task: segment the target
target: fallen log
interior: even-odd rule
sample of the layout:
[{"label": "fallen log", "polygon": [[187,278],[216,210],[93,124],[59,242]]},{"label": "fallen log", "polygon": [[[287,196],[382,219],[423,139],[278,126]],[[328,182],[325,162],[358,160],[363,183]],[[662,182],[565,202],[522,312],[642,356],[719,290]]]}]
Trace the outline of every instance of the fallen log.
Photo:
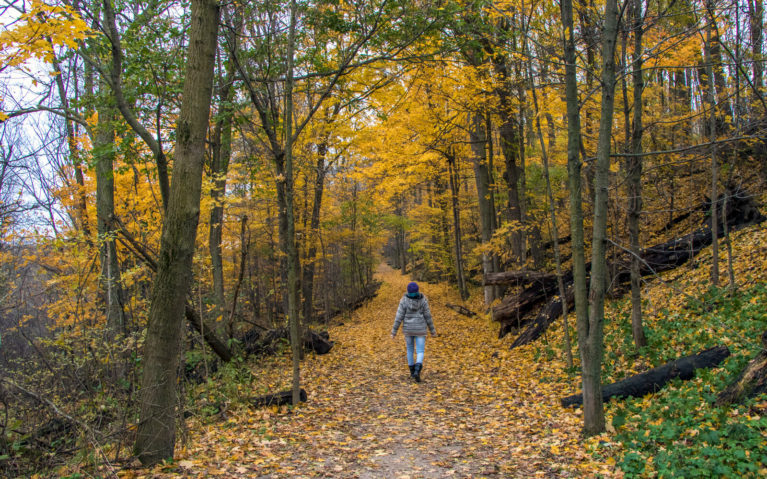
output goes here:
[{"label": "fallen log", "polygon": [[188,303],[185,306],[185,318],[191,323],[195,330],[201,334],[206,342],[216,354],[220,358],[225,362],[231,361],[233,355],[227,346],[219,340],[212,328],[204,323],[195,309]]},{"label": "fallen log", "polygon": [[[691,233],[645,249],[641,254],[640,271],[641,276],[648,276],[674,269],[684,264],[712,243],[713,237],[709,224],[711,220],[706,220],[703,227]],[[506,298],[493,311],[493,318],[501,322],[499,337],[503,336],[514,329],[517,325],[537,330],[544,326],[548,327],[561,313],[561,307],[556,316],[544,317],[540,316],[532,323],[526,316],[556,288],[547,284],[542,288],[536,283],[522,291],[518,297],[511,296]],[[745,226],[762,222],[766,219],[759,211],[750,195],[740,189],[729,189],[730,199],[727,204],[727,223],[731,233]],[[614,288],[627,284],[630,280],[630,257],[624,257],[617,263],[608,266],[608,270],[617,270],[611,282]],[[520,336],[535,337],[527,341],[515,341],[513,347],[526,344],[540,336],[542,331],[537,332],[525,330]],[[542,312],[555,313],[556,309],[553,305],[557,298],[549,300],[549,304],[543,308]],[[565,287],[571,286],[573,281],[571,272],[564,277]],[[587,271],[591,268],[587,264]],[[723,199],[718,202],[723,204]]]},{"label": "fallen log", "polygon": [[[615,383],[607,385],[602,388],[602,398],[604,403],[613,397],[623,398],[630,396],[642,396],[648,393],[653,393],[657,391],[670,381],[677,378],[688,380],[692,378],[696,369],[713,367],[719,364],[731,354],[727,346],[718,346],[703,351],[697,354],[680,358],[645,372],[630,377]],[[582,404],[583,400],[582,393],[562,398],[561,403],[563,407],[572,407]]]},{"label": "fallen log", "polygon": [[[521,327],[527,320],[521,322],[517,325],[517,319],[525,319],[526,315],[535,309],[538,304],[556,294],[558,290],[556,275],[552,278],[546,279],[536,282],[524,289],[517,295],[508,296],[503,299],[501,303],[493,308],[493,319],[502,323],[499,333],[499,337],[502,337],[516,327]],[[570,273],[565,281],[566,285],[573,280]]]},{"label": "fallen log", "polygon": [[507,271],[485,274],[483,278],[483,285],[502,285],[515,283],[520,284],[529,284],[537,281],[552,280],[556,281],[556,275],[537,271],[519,270],[521,271]]},{"label": "fallen log", "polygon": [[[240,339],[247,353],[256,355],[263,354],[272,355],[277,353],[280,349],[280,344],[289,344],[289,331],[287,327],[282,327],[266,331],[262,333],[254,329],[249,330]],[[305,331],[303,338],[303,346],[305,350],[311,350],[318,354],[327,354],[332,348],[334,343],[329,340],[329,335],[326,331],[318,332],[309,329]]]},{"label": "fallen log", "polygon": [[[292,398],[292,391],[289,390],[283,391],[273,394],[269,394],[255,398],[251,401],[251,406],[256,407],[279,406],[293,403]],[[307,394],[303,387],[300,391],[300,402],[307,402]]]},{"label": "fallen log", "polygon": [[[561,298],[557,297],[549,302],[539,313],[534,320],[515,340],[510,347],[510,349],[530,343],[538,339],[553,322],[562,315],[563,310]],[[566,290],[566,297],[568,310],[572,311],[574,306],[574,290],[572,286]]]},{"label": "fallen log", "polygon": [[321,355],[329,353],[335,343],[329,340],[329,333],[326,331],[316,332],[312,330],[308,330],[305,335],[304,340],[304,347],[308,350],[312,350],[316,353]]},{"label": "fallen log", "polygon": [[446,306],[451,309],[464,316],[471,317],[475,317],[476,313],[463,306],[449,303],[447,303]]},{"label": "fallen log", "polygon": [[737,379],[727,386],[718,396],[715,405],[720,406],[739,403],[748,398],[767,392],[767,330],[762,335],[762,344],[764,348],[747,365],[740,374]]}]

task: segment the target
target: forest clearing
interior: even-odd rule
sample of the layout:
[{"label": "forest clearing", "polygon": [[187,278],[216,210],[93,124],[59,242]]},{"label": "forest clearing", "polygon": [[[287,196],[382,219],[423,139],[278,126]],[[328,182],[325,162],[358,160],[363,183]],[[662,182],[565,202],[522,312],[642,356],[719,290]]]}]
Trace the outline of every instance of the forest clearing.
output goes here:
[{"label": "forest clearing", "polygon": [[767,477],[767,94],[764,0],[257,0],[0,0],[0,477],[13,477],[624,477]]}]

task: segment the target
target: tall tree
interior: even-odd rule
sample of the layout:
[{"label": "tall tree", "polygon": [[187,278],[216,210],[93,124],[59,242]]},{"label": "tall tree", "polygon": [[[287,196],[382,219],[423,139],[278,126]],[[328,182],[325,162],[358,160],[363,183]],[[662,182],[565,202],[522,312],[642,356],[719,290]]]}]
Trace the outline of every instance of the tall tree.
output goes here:
[{"label": "tall tree", "polygon": [[763,0],[748,0],[749,24],[751,47],[751,56],[753,79],[753,84],[755,89],[761,91],[763,84],[764,64],[762,56],[763,40],[764,34],[763,29],[764,7]]},{"label": "tall tree", "polygon": [[116,230],[113,219],[115,212],[114,162],[115,154],[114,109],[107,103],[103,103],[99,108],[94,145],[94,156],[96,176],[96,198],[97,224],[101,265],[101,279],[106,309],[107,325],[112,332],[124,332],[126,324],[124,308],[124,296],[122,288],[120,269],[117,255],[116,240]]},{"label": "tall tree", "polygon": [[134,450],[144,465],[152,465],[174,455],[177,396],[177,372],[185,305],[192,277],[192,261],[195,249],[195,240],[199,216],[202,175],[205,152],[205,143],[212,95],[217,35],[220,10],[217,0],[192,0],[187,63],[180,114],[177,121],[174,175],[170,189],[161,240],[157,274],[155,278],[144,351],[144,361],[140,405],[140,417]]},{"label": "tall tree", "polygon": [[[588,301],[588,287],[586,274],[581,182],[581,164],[580,159],[581,133],[576,62],[576,48],[572,0],[561,0],[561,9],[562,18],[565,68],[565,83],[567,127],[567,155],[570,221],[576,319],[579,345],[586,343],[589,324]],[[583,368],[583,349],[580,349],[581,357]],[[586,389],[584,380],[584,399]]]},{"label": "tall tree", "polygon": [[537,88],[533,77],[532,58],[528,63],[528,79],[533,101],[533,108],[537,133],[541,150],[541,156],[547,196],[550,221],[550,227],[555,259],[556,272],[558,287],[562,309],[565,353],[568,368],[573,368],[573,358],[568,320],[568,308],[567,291],[564,283],[560,248],[560,244],[556,214],[556,207],[550,179],[548,152],[545,142],[540,120],[540,115],[537,94]]},{"label": "tall tree", "polygon": [[718,117],[718,106],[715,76],[715,69],[713,64],[716,60],[715,52],[719,51],[718,40],[718,35],[712,34],[715,30],[713,8],[707,1],[708,11],[708,25],[706,29],[705,60],[705,70],[707,94],[709,111],[708,131],[711,144],[710,149],[711,175],[710,198],[711,202],[710,215],[710,226],[712,233],[712,252],[711,281],[714,286],[719,286],[719,253],[718,242],[719,238],[718,181],[719,166],[717,156],[716,140],[721,122]]},{"label": "tall tree", "polygon": [[642,207],[642,148],[643,126],[642,122],[643,106],[642,96],[644,87],[643,72],[642,44],[644,29],[644,15],[642,9],[642,0],[631,0],[630,13],[633,23],[632,28],[634,36],[632,59],[633,103],[633,120],[631,126],[631,154],[628,158],[626,168],[628,196],[628,227],[630,239],[631,265],[630,269],[631,301],[632,308],[631,313],[632,333],[636,349],[646,346],[647,342],[642,322],[641,284],[640,262],[639,224]]},{"label": "tall tree", "polygon": [[603,350],[603,335],[604,305],[607,282],[606,254],[609,181],[612,128],[614,109],[614,94],[616,81],[615,66],[615,56],[619,17],[617,0],[606,0],[602,39],[601,107],[594,188],[595,195],[592,240],[592,255],[589,294],[589,310],[588,321],[581,321],[578,325],[578,337],[581,360],[584,406],[584,434],[593,435],[604,431],[605,425],[601,388],[601,366]]},{"label": "tall tree", "polygon": [[464,301],[469,298],[464,271],[464,263],[462,245],[462,237],[459,195],[460,180],[458,171],[457,158],[455,152],[455,148],[451,147],[449,151],[445,153],[448,164],[448,171],[452,214],[453,212],[453,221],[454,243],[456,278],[461,297]]},{"label": "tall tree", "polygon": [[[488,133],[486,126],[484,115],[475,112],[470,115],[470,128],[469,132],[478,201],[479,205],[481,241],[485,246],[489,245],[495,229],[495,213],[491,200],[491,177],[487,154],[487,139]],[[493,264],[493,255],[487,251],[482,252],[482,262],[483,274],[491,273],[495,271]],[[484,298],[485,304],[490,304],[495,298],[495,287],[487,284],[484,288]]]},{"label": "tall tree", "polygon": [[227,175],[232,151],[233,123],[235,92],[234,84],[236,71],[231,57],[231,52],[237,51],[237,42],[242,29],[242,17],[239,7],[233,12],[226,16],[227,20],[223,37],[228,46],[219,51],[220,57],[224,58],[224,65],[219,76],[217,92],[218,100],[217,116],[211,137],[210,169],[213,183],[211,194],[213,205],[210,212],[209,241],[209,249],[211,257],[211,267],[215,305],[213,317],[217,319],[225,314],[224,280],[222,249],[221,245],[224,219],[224,209],[223,200],[226,188]]},{"label": "tall tree", "polygon": [[297,405],[300,400],[300,363],[302,347],[298,299],[299,261],[295,233],[294,192],[294,178],[293,171],[294,167],[293,152],[294,143],[293,130],[293,83],[294,54],[296,43],[296,21],[297,11],[296,0],[290,0],[290,16],[287,49],[287,62],[285,92],[285,117],[284,121],[285,135],[285,179],[285,215],[287,223],[287,275],[288,317],[292,355],[293,370],[292,381],[292,404]]}]

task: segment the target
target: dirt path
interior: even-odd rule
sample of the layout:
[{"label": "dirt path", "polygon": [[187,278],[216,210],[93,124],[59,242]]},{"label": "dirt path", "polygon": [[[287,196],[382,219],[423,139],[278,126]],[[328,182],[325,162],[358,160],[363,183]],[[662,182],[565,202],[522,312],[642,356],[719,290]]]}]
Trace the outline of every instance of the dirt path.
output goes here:
[{"label": "dirt path", "polygon": [[[389,335],[399,300],[409,279],[383,265],[377,274],[384,282],[377,297],[329,331],[335,346],[329,355],[308,357],[302,366],[302,382],[310,400],[297,411],[244,409],[230,412],[227,420],[203,425],[192,420],[186,449],[180,451],[177,471],[189,476],[212,475],[223,477],[441,478],[446,477],[577,477],[611,473],[612,467],[597,463],[585,450],[579,437],[580,417],[558,406],[558,399],[573,388],[563,382],[560,362],[535,363],[532,349],[510,352],[507,343],[497,340],[495,326],[486,319],[462,317],[445,306],[447,302],[460,302],[447,286],[422,284],[421,289],[429,299],[439,336],[427,340],[422,384],[410,381],[401,333],[393,340]],[[254,388],[284,389],[290,381],[287,359],[277,358],[255,372]]]}]

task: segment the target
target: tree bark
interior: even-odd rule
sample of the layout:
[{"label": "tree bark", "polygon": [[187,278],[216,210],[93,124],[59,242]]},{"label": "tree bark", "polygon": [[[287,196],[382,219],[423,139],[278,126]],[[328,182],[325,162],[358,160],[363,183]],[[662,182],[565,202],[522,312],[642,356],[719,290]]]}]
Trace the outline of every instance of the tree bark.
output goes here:
[{"label": "tree bark", "polygon": [[[575,36],[573,20],[573,7],[572,0],[562,0],[560,4],[564,31],[565,74],[565,86],[568,134],[567,143],[569,197],[570,207],[570,223],[572,242],[572,258],[573,266],[575,306],[579,345],[586,345],[588,337],[588,292],[586,280],[581,181],[580,147],[581,143],[579,102],[577,86]],[[581,358],[585,351],[581,348]],[[584,391],[586,385],[584,380]],[[590,421],[592,417],[590,412]]]},{"label": "tree bark", "polygon": [[[213,312],[214,321],[218,322],[224,316],[226,308],[222,250],[221,246],[224,218],[224,209],[223,200],[226,189],[226,180],[232,149],[232,128],[233,104],[235,91],[233,87],[235,74],[234,62],[229,57],[226,62],[226,67],[219,80],[218,95],[219,101],[216,121],[211,138],[211,174],[213,182],[213,187],[210,192],[213,205],[211,209],[209,223],[209,249],[211,257],[211,268],[215,306]],[[228,31],[226,37],[229,47],[221,50],[221,56],[228,51],[230,57],[238,48],[238,39],[242,26],[242,16],[236,13],[233,31]]]},{"label": "tree bark", "polygon": [[[317,153],[316,174],[314,186],[314,195],[309,226],[308,250],[306,256],[306,264],[303,270],[302,288],[304,320],[306,324],[310,323],[314,315],[313,299],[314,293],[314,283],[316,267],[317,246],[319,235],[321,208],[324,190],[325,178],[327,173],[326,158],[328,150],[329,133],[326,132],[317,147]],[[326,119],[325,125],[328,129],[339,111],[340,106],[336,106],[330,118]]]},{"label": "tree bark", "polygon": [[[718,227],[719,221],[717,216],[718,192],[718,162],[717,158],[716,145],[712,144],[710,156],[711,166],[711,208],[710,212],[711,216],[712,246],[711,282],[714,286],[718,286],[719,282],[719,261],[718,238]],[[717,133],[717,104],[715,88],[713,78],[713,69],[712,65],[713,57],[711,49],[714,42],[711,36],[711,32],[714,27],[710,25],[707,30],[706,69],[710,113],[709,124],[709,138],[712,143],[716,141]],[[709,21],[714,21],[712,17]]]},{"label": "tree bark", "polygon": [[[278,393],[265,395],[254,398],[251,402],[251,406],[259,408],[269,406],[280,406],[289,404],[294,405],[298,404],[291,391],[282,391]],[[307,402],[307,394],[304,389],[300,389],[298,398],[300,402]]]},{"label": "tree bark", "polygon": [[493,273],[484,276],[483,285],[492,284],[496,285],[515,284],[519,285],[523,284],[527,284],[538,281],[551,281],[556,279],[557,275],[543,272],[523,270],[518,271],[509,271]]},{"label": "tree bark", "polygon": [[229,348],[215,335],[215,330],[202,320],[200,315],[188,301],[184,308],[184,315],[188,321],[199,334],[201,334],[206,343],[210,346],[213,351],[222,361],[227,362],[231,361],[233,356]]},{"label": "tree bark", "polygon": [[[490,175],[486,147],[486,139],[487,133],[485,129],[484,115],[475,113],[471,115],[470,139],[477,192],[480,216],[481,241],[484,247],[490,242],[493,233],[494,213],[490,199]],[[492,256],[489,252],[482,252],[482,259],[483,274],[494,273]],[[495,298],[495,286],[484,286],[484,303],[489,305]]]},{"label": "tree bark", "polygon": [[112,225],[115,210],[114,199],[114,175],[113,166],[115,153],[114,114],[113,109],[107,105],[99,109],[97,130],[95,135],[94,152],[96,179],[96,194],[97,224],[101,265],[100,283],[106,306],[106,316],[107,326],[112,333],[125,332],[126,321],[124,310],[124,301],[117,253],[115,236],[116,232]]},{"label": "tree bark", "polygon": [[[77,220],[80,222],[74,226],[80,229],[87,244],[92,245],[91,231],[87,211],[87,198],[82,167],[82,162],[77,145],[75,129],[72,123],[69,119],[65,119],[65,125],[67,142],[74,170],[77,191],[75,192],[76,198]],[[58,61],[54,55],[53,65],[54,71],[61,72],[55,76],[55,80],[63,111],[69,111],[69,104],[63,79],[63,74],[62,69]]]},{"label": "tree bark", "polygon": [[[92,136],[96,178],[96,201],[97,231],[99,238],[99,253],[101,266],[100,285],[105,308],[107,327],[111,333],[125,332],[126,323],[124,309],[124,296],[116,247],[115,230],[112,219],[115,213],[114,204],[114,175],[113,166],[115,154],[114,111],[111,106],[106,106],[101,101],[102,106],[98,114],[98,124]],[[93,98],[95,94],[95,76],[92,66],[86,63],[85,94]],[[60,92],[63,92],[63,83],[60,75],[56,76]],[[100,88],[103,96],[106,92],[106,82],[102,79]],[[70,147],[74,144],[70,141]]]},{"label": "tree bark", "polygon": [[284,124],[286,141],[285,148],[285,201],[287,228],[286,242],[287,272],[288,318],[291,342],[293,371],[292,380],[292,404],[297,405],[300,400],[300,361],[302,353],[298,299],[298,276],[299,264],[295,233],[294,194],[293,159],[293,132],[292,128],[293,118],[293,69],[297,8],[295,0],[290,1],[290,20],[288,36],[287,67],[285,90],[285,120]]},{"label": "tree bark", "polygon": [[175,167],[162,234],[157,276],[155,278],[144,351],[144,367],[140,403],[140,416],[134,450],[143,465],[153,465],[174,455],[177,395],[176,384],[185,304],[192,277],[192,266],[199,215],[202,173],[205,154],[205,143],[211,100],[220,5],[214,0],[193,0],[187,54],[187,63],[180,114],[177,123],[177,138]]},{"label": "tree bark", "polygon": [[[764,62],[762,57],[763,29],[763,21],[764,11],[763,0],[748,0],[749,22],[749,27],[751,39],[751,55],[754,89],[762,92],[763,82]],[[757,96],[755,92],[753,96]]]},{"label": "tree bark", "polygon": [[588,321],[581,321],[578,325],[578,335],[581,361],[584,402],[584,434],[588,436],[601,433],[605,427],[604,412],[601,397],[601,366],[603,350],[603,334],[604,304],[607,280],[606,253],[609,181],[612,124],[614,111],[615,73],[615,55],[618,21],[617,0],[606,0],[603,31],[601,88],[602,88],[601,108],[595,177],[594,181],[595,187],[591,270],[589,292],[589,312]]},{"label": "tree bark", "polygon": [[459,179],[455,153],[452,149],[446,156],[448,164],[448,171],[453,219],[453,224],[456,278],[460,295],[463,300],[468,299],[468,291],[466,285],[464,270],[464,264],[462,246],[462,237],[460,216],[459,193]]},{"label": "tree bark", "polygon": [[512,87],[509,75],[509,70],[505,56],[496,52],[490,51],[494,70],[499,79],[499,86],[495,89],[499,100],[499,114],[501,121],[499,128],[500,145],[505,161],[505,169],[504,176],[507,186],[509,219],[517,224],[510,233],[513,259],[518,265],[523,263],[524,249],[523,220],[519,189],[520,169],[518,164],[520,159],[520,143],[518,122],[514,115],[511,93]]},{"label": "tree bark", "polygon": [[247,215],[243,215],[241,219],[240,236],[240,261],[238,277],[234,289],[232,297],[232,302],[230,314],[227,323],[227,331],[228,337],[233,338],[234,336],[234,320],[240,291],[244,277],[244,272],[246,267],[248,252],[250,244],[250,237],[249,232],[246,240],[247,223],[248,219]]},{"label": "tree bark", "polygon": [[568,318],[568,310],[567,291],[564,283],[561,258],[559,244],[559,237],[554,198],[550,180],[548,156],[540,120],[536,86],[535,86],[532,69],[532,60],[530,60],[528,66],[528,75],[533,101],[536,127],[540,145],[543,168],[550,220],[550,226],[555,258],[556,275],[560,301],[561,313],[563,317],[563,339],[566,356],[567,367],[572,369],[573,363],[573,357],[571,345]]},{"label": "tree bark", "polygon": [[628,195],[628,227],[630,239],[631,262],[630,275],[632,312],[631,313],[632,334],[636,349],[647,346],[647,341],[644,331],[642,318],[640,256],[639,225],[642,207],[642,149],[643,126],[642,121],[643,106],[642,95],[644,86],[642,68],[643,64],[642,53],[642,42],[644,25],[642,10],[642,0],[632,0],[631,13],[633,21],[634,41],[632,57],[633,101],[633,119],[631,131],[631,150],[635,155],[628,158],[626,171]]}]

